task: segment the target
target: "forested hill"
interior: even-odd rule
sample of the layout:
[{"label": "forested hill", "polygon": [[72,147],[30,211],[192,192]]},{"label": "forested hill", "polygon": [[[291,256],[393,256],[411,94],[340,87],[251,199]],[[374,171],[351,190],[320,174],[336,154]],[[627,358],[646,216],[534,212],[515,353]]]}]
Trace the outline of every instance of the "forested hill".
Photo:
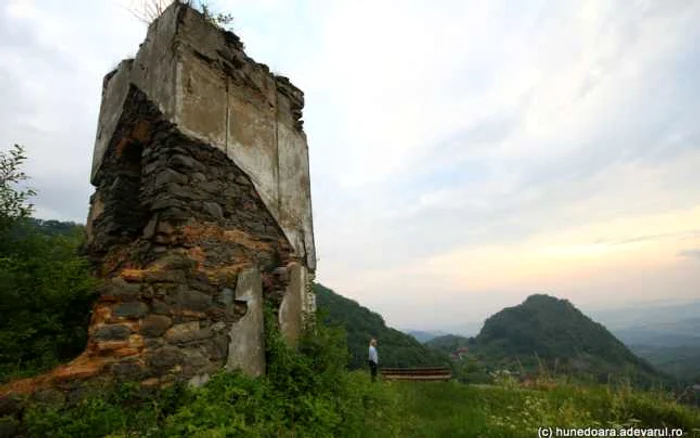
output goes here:
[{"label": "forested hill", "polygon": [[346,330],[348,347],[351,354],[349,368],[361,368],[366,366],[368,345],[370,338],[375,337],[378,341],[378,348],[381,366],[388,367],[408,367],[448,365],[449,361],[447,355],[427,348],[411,336],[387,326],[380,315],[360,305],[356,302],[340,295],[320,284],[316,283],[313,287],[317,298],[317,305],[319,310],[327,312],[329,322],[341,325]]},{"label": "forested hill", "polygon": [[487,319],[482,330],[475,340],[473,351],[490,362],[496,362],[504,366],[516,364],[527,367],[539,366],[538,360],[543,361],[551,371],[556,367],[558,371],[605,381],[612,375],[625,376],[639,382],[650,382],[662,377],[646,362],[634,355],[622,342],[617,339],[602,325],[593,321],[582,313],[568,301],[545,295],[531,295],[520,305],[504,309]]},{"label": "forested hill", "polygon": [[33,218],[26,218],[18,220],[16,224],[8,230],[8,234],[4,236],[4,240],[9,241],[21,241],[30,237],[30,234],[39,234],[48,237],[62,236],[70,239],[81,240],[84,238],[84,225],[72,222],[67,222],[55,220],[45,220]]}]

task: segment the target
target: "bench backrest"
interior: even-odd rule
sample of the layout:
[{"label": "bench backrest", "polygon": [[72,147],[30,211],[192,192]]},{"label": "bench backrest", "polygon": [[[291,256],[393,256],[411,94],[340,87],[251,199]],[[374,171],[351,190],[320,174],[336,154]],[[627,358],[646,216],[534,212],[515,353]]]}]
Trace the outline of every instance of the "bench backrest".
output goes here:
[{"label": "bench backrest", "polygon": [[452,379],[452,374],[450,369],[445,367],[433,367],[431,368],[383,368],[380,370],[383,380],[404,380],[427,381],[444,381]]}]

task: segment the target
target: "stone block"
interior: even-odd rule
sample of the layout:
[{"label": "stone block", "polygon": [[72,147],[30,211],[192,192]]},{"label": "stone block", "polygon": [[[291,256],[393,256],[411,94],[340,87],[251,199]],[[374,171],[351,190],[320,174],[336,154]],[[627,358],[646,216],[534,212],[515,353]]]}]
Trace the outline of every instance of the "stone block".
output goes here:
[{"label": "stone block", "polygon": [[227,369],[232,370],[238,369],[250,376],[255,377],[265,374],[264,336],[264,322],[262,292],[262,281],[259,271],[255,268],[250,268],[239,273],[236,291],[236,301],[245,303],[247,310],[240,320],[232,324],[229,334],[229,345],[227,363]]},{"label": "stone block", "polygon": [[195,160],[191,157],[184,155],[177,154],[171,157],[169,161],[169,166],[178,171],[185,173],[191,173],[194,171],[202,172],[206,170],[205,166]]},{"label": "stone block", "polygon": [[91,334],[92,339],[100,341],[124,341],[128,339],[132,332],[131,328],[127,326],[119,324],[113,325],[107,325],[100,327],[93,331],[92,336]]},{"label": "stone block", "polygon": [[124,303],[118,304],[113,308],[112,313],[114,316],[124,318],[141,318],[147,315],[149,309],[147,304],[140,302],[128,302]]},{"label": "stone block", "polygon": [[234,291],[228,288],[223,288],[217,299],[217,302],[224,306],[229,306],[233,303],[234,297]]},{"label": "stone block", "polygon": [[223,219],[223,211],[221,207],[218,203],[212,202],[204,202],[203,205],[205,211],[212,216],[218,219]]},{"label": "stone block", "polygon": [[111,279],[103,286],[103,290],[102,292],[103,296],[109,296],[122,301],[130,301],[139,300],[141,285],[137,283],[129,283],[122,278],[117,277]]},{"label": "stone block", "polygon": [[146,352],[146,364],[150,367],[160,371],[165,371],[183,363],[186,358],[186,356],[182,350],[175,346],[168,345],[151,351]]},{"label": "stone block", "polygon": [[187,176],[170,168],[166,168],[159,172],[155,180],[155,188],[166,186],[172,184],[180,184],[182,185],[187,184],[188,180]]},{"label": "stone block", "polygon": [[226,323],[222,321],[219,321],[212,324],[211,328],[213,332],[219,332],[223,331],[226,327]]},{"label": "stone block", "polygon": [[213,335],[211,328],[205,328],[201,329],[198,321],[176,324],[165,333],[165,338],[167,342],[174,344],[183,344],[206,339],[211,338]]},{"label": "stone block", "polygon": [[222,360],[227,358],[229,346],[229,342],[228,335],[219,335],[214,337],[210,345],[210,355],[212,359],[217,360]]},{"label": "stone block", "polygon": [[304,267],[298,263],[290,263],[286,271],[289,277],[289,281],[282,299],[278,314],[281,332],[289,346],[296,346],[302,331],[303,327],[304,295],[306,291],[306,271]]},{"label": "stone block", "polygon": [[198,321],[191,321],[191,322],[176,324],[169,329],[166,334],[166,339],[170,337],[177,336],[188,333],[200,330],[200,325]]},{"label": "stone block", "polygon": [[170,313],[170,307],[165,303],[159,300],[152,300],[151,305],[151,310],[154,314],[163,315],[169,315]]},{"label": "stone block", "polygon": [[184,348],[183,351],[186,357],[185,364],[190,370],[205,369],[209,364],[209,359],[205,357],[206,353],[206,349],[192,348]]},{"label": "stone block", "polygon": [[191,310],[197,312],[206,312],[212,305],[212,296],[201,292],[183,287],[179,290],[175,299],[177,307],[182,310]]},{"label": "stone block", "polygon": [[110,369],[113,374],[118,378],[125,380],[132,381],[141,379],[145,375],[145,370],[143,366],[136,361],[132,360],[127,360],[118,362],[111,365]]},{"label": "stone block", "polygon": [[172,325],[172,319],[166,316],[153,314],[147,316],[143,321],[141,327],[141,333],[146,336],[151,337],[158,337],[165,333]]}]

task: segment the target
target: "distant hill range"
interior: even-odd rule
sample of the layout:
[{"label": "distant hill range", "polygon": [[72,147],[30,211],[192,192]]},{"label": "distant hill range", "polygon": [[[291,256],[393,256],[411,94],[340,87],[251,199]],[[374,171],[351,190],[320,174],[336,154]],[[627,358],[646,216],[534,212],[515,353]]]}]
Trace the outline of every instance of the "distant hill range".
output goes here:
[{"label": "distant hill range", "polygon": [[413,337],[421,343],[425,343],[433,339],[441,336],[448,335],[448,333],[443,331],[432,331],[410,330],[402,330],[403,332],[408,334]]},{"label": "distant hill range", "polygon": [[54,220],[45,220],[33,218],[27,218],[20,221],[12,230],[10,236],[15,239],[23,239],[28,233],[35,232],[49,236],[59,236],[79,238],[82,239],[85,227],[81,224]]},{"label": "distant hill range", "polygon": [[468,352],[469,357],[477,360],[489,369],[507,369],[514,371],[533,372],[543,366],[550,373],[565,374],[589,380],[604,381],[616,376],[625,376],[640,384],[646,384],[665,378],[646,361],[638,357],[602,325],[595,322],[581,312],[568,301],[545,295],[532,295],[519,305],[503,309],[486,320],[480,333],[474,338],[451,335],[434,338],[425,344],[433,349],[445,353]]},{"label": "distant hill range", "polygon": [[395,329],[386,326],[382,316],[360,305],[356,302],[340,295],[320,284],[316,283],[312,286],[316,295],[318,309],[327,313],[328,323],[341,325],[345,329],[351,357],[349,367],[353,369],[363,368],[367,366],[369,340],[374,336],[378,341],[378,347],[380,366],[389,367],[409,367],[449,365],[450,361],[446,354],[428,348],[419,342],[415,338]]},{"label": "distant hill range", "polygon": [[646,327],[653,330],[676,332],[680,328],[682,333],[698,335],[698,331],[688,333],[686,322],[693,319],[697,322],[700,315],[700,300],[680,303],[671,303],[662,301],[642,303],[619,308],[600,310],[594,310],[587,312],[596,320],[604,324],[613,332],[624,329]]},{"label": "distant hill range", "polygon": [[649,362],[656,368],[672,376],[678,381],[700,383],[700,315],[700,301],[695,301],[680,303],[671,303],[663,302],[643,303],[628,307],[591,312],[594,317],[606,325],[615,336],[623,342],[636,354]]}]

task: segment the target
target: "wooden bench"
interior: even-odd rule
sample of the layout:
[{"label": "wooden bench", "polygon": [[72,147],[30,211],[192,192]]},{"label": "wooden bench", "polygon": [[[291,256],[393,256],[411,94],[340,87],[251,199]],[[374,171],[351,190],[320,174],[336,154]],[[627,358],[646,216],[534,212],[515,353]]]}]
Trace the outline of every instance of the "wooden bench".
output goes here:
[{"label": "wooden bench", "polygon": [[448,381],[453,377],[450,369],[446,367],[433,367],[431,368],[381,368],[380,373],[383,380],[400,380],[423,381]]}]

